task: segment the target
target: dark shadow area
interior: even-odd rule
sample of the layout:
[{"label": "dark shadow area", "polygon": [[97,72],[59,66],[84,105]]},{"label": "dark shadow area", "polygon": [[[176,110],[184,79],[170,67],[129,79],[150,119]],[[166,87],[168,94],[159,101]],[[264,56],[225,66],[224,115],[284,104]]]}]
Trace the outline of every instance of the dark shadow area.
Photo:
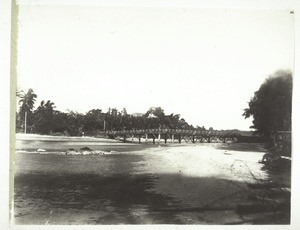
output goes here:
[{"label": "dark shadow area", "polygon": [[[182,215],[196,216],[203,224],[214,224],[219,222],[211,212],[221,213],[226,216],[228,212],[234,212],[242,219],[249,216],[243,223],[254,224],[288,224],[290,215],[287,202],[277,206],[269,202],[253,199],[253,197],[259,197],[263,190],[253,189],[248,189],[245,183],[215,178],[199,178],[187,177],[175,174],[162,174],[158,175],[144,174],[139,175],[115,174],[105,177],[94,174],[21,174],[15,177],[15,216],[17,224],[35,224],[44,223],[50,219],[49,224],[69,224],[72,220],[78,224],[193,224],[194,222],[188,219],[181,218]],[[189,193],[190,186],[197,187],[201,206],[198,200],[191,200],[191,204],[187,205],[179,199],[174,198],[172,194],[166,195],[157,193],[153,190],[158,179],[170,182],[169,186],[176,182],[185,187],[179,188],[185,193]],[[78,215],[86,212],[100,215],[92,220],[85,219],[81,221],[66,213],[73,213],[77,210]],[[186,199],[195,199],[192,195],[190,197],[185,195]],[[259,215],[251,218],[254,213]],[[61,220],[57,215],[64,216]],[[268,219],[260,218],[266,215]],[[230,216],[227,221],[230,223]]]},{"label": "dark shadow area", "polygon": [[[31,209],[40,214],[44,213],[46,218],[49,211],[56,212],[63,212],[70,209],[96,211],[100,211],[106,214],[94,222],[94,224],[117,224],[121,223],[132,224],[136,224],[137,222],[131,213],[131,208],[137,206],[141,206],[145,207],[156,223],[179,223],[168,213],[156,215],[156,213],[151,213],[151,209],[166,207],[174,200],[170,197],[148,192],[145,190],[152,188],[154,177],[150,175],[141,175],[137,176],[123,175],[115,175],[108,177],[102,177],[98,175],[85,174],[81,175],[72,175],[68,174],[62,175],[21,175],[15,178],[15,197],[16,211],[19,201],[31,199],[32,203],[25,209]],[[47,205],[46,209],[36,207],[40,202]],[[36,222],[32,219],[33,223]]]},{"label": "dark shadow area", "polygon": [[263,143],[225,143],[223,144],[218,144],[215,146],[217,149],[228,150],[238,151],[253,152],[266,152],[267,150],[267,144]]}]

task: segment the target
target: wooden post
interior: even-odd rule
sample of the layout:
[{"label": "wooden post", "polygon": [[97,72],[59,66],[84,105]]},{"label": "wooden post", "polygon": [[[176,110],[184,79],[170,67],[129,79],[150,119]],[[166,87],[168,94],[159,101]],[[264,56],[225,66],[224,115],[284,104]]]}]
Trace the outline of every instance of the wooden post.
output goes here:
[{"label": "wooden post", "polygon": [[139,133],[138,137],[139,141],[139,145],[141,142],[141,135]]},{"label": "wooden post", "polygon": [[164,135],[165,145],[167,142],[167,134]]},{"label": "wooden post", "polygon": [[192,143],[195,143],[195,135],[193,135],[192,138]]},{"label": "wooden post", "polygon": [[179,134],[178,140],[181,145],[181,135]]},{"label": "wooden post", "polygon": [[26,135],[27,131],[27,111],[25,111],[25,130],[24,132]]}]

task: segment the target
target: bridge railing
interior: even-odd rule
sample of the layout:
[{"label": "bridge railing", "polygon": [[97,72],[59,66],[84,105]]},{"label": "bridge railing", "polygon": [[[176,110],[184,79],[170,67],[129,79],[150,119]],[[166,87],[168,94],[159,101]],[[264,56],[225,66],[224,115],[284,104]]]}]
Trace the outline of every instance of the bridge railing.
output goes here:
[{"label": "bridge railing", "polygon": [[128,135],[130,134],[135,135],[156,134],[163,134],[184,135],[189,135],[208,136],[215,136],[223,138],[228,137],[237,137],[241,135],[237,132],[227,131],[207,130],[196,130],[176,129],[133,129],[131,130],[110,130],[106,131],[106,134],[111,135]]}]

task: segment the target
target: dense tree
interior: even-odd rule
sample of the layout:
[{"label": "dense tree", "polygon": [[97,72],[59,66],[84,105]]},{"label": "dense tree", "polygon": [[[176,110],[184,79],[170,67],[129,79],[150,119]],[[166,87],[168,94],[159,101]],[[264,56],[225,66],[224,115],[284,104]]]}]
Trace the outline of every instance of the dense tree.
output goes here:
[{"label": "dense tree", "polygon": [[206,129],[204,126],[200,127],[201,126],[196,126],[196,130],[203,131],[207,130]]},{"label": "dense tree", "polygon": [[105,114],[101,112],[103,111],[100,109],[93,109],[86,113],[84,117],[84,131],[90,131],[99,130],[103,130],[104,126]]},{"label": "dense tree", "polygon": [[278,71],[267,78],[265,82],[260,86],[259,90],[255,92],[249,103],[248,102],[249,107],[244,110],[243,116],[246,118],[253,117],[253,126],[250,128],[255,128],[260,135],[267,136],[273,135],[272,134],[277,131],[287,131],[291,130],[291,121],[292,99],[292,76],[291,72],[285,71]]},{"label": "dense tree", "polygon": [[68,134],[72,135],[73,136],[77,136],[82,135],[82,133],[84,125],[84,115],[80,113],[73,111],[69,111],[68,113],[67,126],[67,130]]},{"label": "dense tree", "polygon": [[126,124],[122,124],[122,113],[120,112],[115,108],[109,108],[108,112],[105,115],[106,129],[109,130],[118,130],[123,129]]},{"label": "dense tree", "polygon": [[54,111],[54,107],[55,109],[54,103],[49,100],[47,102],[43,101],[40,103],[39,107],[35,110],[33,114],[34,120],[34,126],[33,128],[35,132],[43,134],[48,134],[53,131],[53,125]]},{"label": "dense tree", "polygon": [[144,118],[148,118],[146,123],[147,123],[146,127],[149,128],[155,129],[156,128],[162,128],[164,127],[164,123],[165,115],[164,110],[160,107],[152,107],[145,113]]},{"label": "dense tree", "polygon": [[168,128],[175,129],[179,128],[180,124],[180,116],[179,114],[175,114],[175,116],[172,112],[172,114],[165,116],[164,123],[164,128]]},{"label": "dense tree", "polygon": [[179,121],[179,128],[182,129],[191,129],[192,127],[186,122],[184,118],[181,118]]},{"label": "dense tree", "polygon": [[154,117],[159,118],[160,122],[161,120],[162,122],[165,115],[164,110],[160,107],[151,107],[146,113],[144,116],[147,118],[150,117]]},{"label": "dense tree", "polygon": [[69,114],[58,111],[54,110],[56,111],[53,111],[53,114],[51,127],[53,132],[64,133],[66,133],[68,129],[68,123],[67,125],[68,116],[68,115]]}]

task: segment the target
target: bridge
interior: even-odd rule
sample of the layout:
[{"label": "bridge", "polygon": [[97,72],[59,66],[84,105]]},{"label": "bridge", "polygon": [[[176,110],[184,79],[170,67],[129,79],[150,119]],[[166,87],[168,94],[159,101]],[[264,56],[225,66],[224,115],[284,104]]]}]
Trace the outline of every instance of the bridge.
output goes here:
[{"label": "bridge", "polygon": [[181,143],[183,139],[187,143],[189,142],[194,143],[198,142],[202,143],[204,142],[208,143],[215,142],[221,142],[226,143],[227,141],[236,142],[241,135],[240,133],[232,131],[226,131],[204,130],[194,130],[172,129],[137,129],[132,130],[125,130],[115,131],[111,130],[105,132],[106,135],[116,139],[121,139],[125,143],[129,137],[132,141],[137,137],[139,144],[143,138],[147,142],[152,139],[153,144],[155,144],[157,140],[158,144],[162,139],[166,144],[170,140],[172,144],[176,142]]}]

